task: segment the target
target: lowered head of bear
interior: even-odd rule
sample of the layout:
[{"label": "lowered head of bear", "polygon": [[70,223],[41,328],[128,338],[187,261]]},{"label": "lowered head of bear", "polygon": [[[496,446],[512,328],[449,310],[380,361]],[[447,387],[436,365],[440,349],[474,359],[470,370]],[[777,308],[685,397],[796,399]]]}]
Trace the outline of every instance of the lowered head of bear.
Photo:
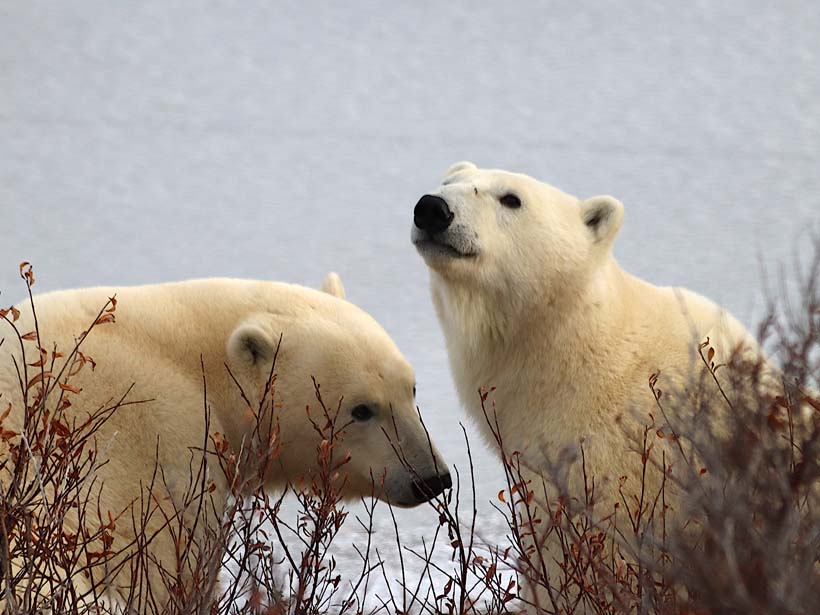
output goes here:
[{"label": "lowered head of bear", "polygon": [[530,303],[534,294],[556,296],[565,290],[582,288],[584,279],[592,278],[597,267],[610,256],[612,243],[622,222],[623,205],[611,196],[596,196],[584,201],[525,175],[497,170],[481,169],[469,162],[461,162],[449,167],[437,189],[422,196],[415,206],[411,239],[430,269],[434,286],[440,282],[452,290],[479,291],[481,295],[502,303],[507,299]]},{"label": "lowered head of bear", "polygon": [[[333,462],[337,464],[350,457],[334,474],[345,498],[359,498],[374,495],[397,506],[412,507],[429,500],[452,486],[448,468],[424,427],[415,404],[416,383],[413,369],[381,326],[365,312],[344,299],[344,290],[338,276],[330,273],[320,292],[307,291],[283,310],[255,314],[241,322],[230,337],[227,348],[232,370],[237,372],[244,391],[258,391],[257,400],[248,395],[255,405],[269,377],[276,354],[274,414],[281,450],[271,464],[266,483],[272,488],[303,483],[318,469],[318,451],[329,434],[331,421],[334,429]],[[326,417],[317,399],[314,378],[330,416]]]}]

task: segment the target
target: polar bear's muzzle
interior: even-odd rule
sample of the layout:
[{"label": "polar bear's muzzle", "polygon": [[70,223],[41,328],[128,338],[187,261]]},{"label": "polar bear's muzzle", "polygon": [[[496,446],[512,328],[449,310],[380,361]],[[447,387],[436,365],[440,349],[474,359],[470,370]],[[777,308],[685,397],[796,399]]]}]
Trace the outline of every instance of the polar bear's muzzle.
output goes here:
[{"label": "polar bear's muzzle", "polygon": [[476,255],[476,249],[473,241],[469,240],[468,234],[462,226],[454,222],[455,214],[445,199],[439,196],[427,194],[421,197],[414,209],[414,224],[411,238],[419,253],[424,257],[470,257]]},{"label": "polar bear's muzzle", "polygon": [[442,475],[435,475],[422,480],[415,480],[411,486],[413,494],[420,504],[427,501],[442,493],[443,491],[452,487],[452,480],[449,472]]}]

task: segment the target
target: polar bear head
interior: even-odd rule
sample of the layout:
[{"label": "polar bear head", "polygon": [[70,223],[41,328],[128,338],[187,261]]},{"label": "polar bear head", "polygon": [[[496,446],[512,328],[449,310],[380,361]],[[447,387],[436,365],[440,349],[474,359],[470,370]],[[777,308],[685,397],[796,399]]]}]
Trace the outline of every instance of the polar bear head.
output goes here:
[{"label": "polar bear head", "polygon": [[[330,273],[320,292],[300,287],[286,306],[277,306],[276,311],[253,314],[238,325],[228,341],[227,349],[232,368],[241,373],[240,381],[257,391],[268,380],[275,357],[275,418],[282,447],[268,475],[268,486],[275,488],[287,482],[299,484],[317,469],[318,448],[330,432],[329,417],[335,431],[333,457],[336,464],[349,456],[349,461],[339,466],[338,479],[344,483],[342,494],[350,498],[368,497],[373,494],[398,506],[414,506],[430,499],[452,485],[449,471],[423,424],[415,404],[416,383],[413,369],[381,326],[374,319],[344,298],[344,290],[338,276]],[[327,418],[317,398],[314,380],[319,386],[321,399],[330,414]]]},{"label": "polar bear head", "polygon": [[415,207],[412,241],[431,270],[435,295],[442,287],[484,297],[499,305],[514,303],[531,306],[535,295],[548,296],[547,302],[561,293],[575,292],[611,254],[611,247],[623,217],[623,204],[610,196],[600,196],[581,200],[525,175],[496,170],[480,169],[470,162],[460,162],[448,169],[439,187],[421,197]]}]

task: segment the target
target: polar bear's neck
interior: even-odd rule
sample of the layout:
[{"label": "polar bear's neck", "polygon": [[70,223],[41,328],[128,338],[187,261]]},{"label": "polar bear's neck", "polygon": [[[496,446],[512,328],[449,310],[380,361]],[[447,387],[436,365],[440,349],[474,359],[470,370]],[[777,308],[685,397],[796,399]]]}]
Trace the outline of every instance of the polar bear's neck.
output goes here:
[{"label": "polar bear's neck", "polygon": [[636,279],[623,271],[614,260],[610,260],[594,273],[583,288],[571,289],[544,289],[540,294],[526,295],[513,288],[501,288],[490,290],[444,280],[434,275],[431,284],[434,305],[448,341],[457,344],[462,352],[471,350],[485,354],[531,351],[533,343],[542,351],[548,351],[563,344],[568,337],[579,342],[586,338],[602,341],[612,333],[611,326],[619,320],[625,293]]},{"label": "polar bear's neck", "polygon": [[[507,392],[518,400],[530,401],[524,388],[537,389],[540,396],[564,394],[581,375],[606,377],[612,367],[629,361],[628,357],[620,357],[621,337],[630,334],[625,330],[626,314],[631,310],[631,288],[638,281],[621,269],[613,259],[605,263],[588,279],[586,284],[573,292],[547,289],[543,296],[526,296],[506,291],[491,295],[479,289],[455,285],[433,277],[431,285],[434,303],[445,335],[453,376],[463,403],[475,413],[479,388],[497,387],[499,396]],[[522,382],[533,376],[537,382]],[[539,364],[533,369],[533,360]]]}]

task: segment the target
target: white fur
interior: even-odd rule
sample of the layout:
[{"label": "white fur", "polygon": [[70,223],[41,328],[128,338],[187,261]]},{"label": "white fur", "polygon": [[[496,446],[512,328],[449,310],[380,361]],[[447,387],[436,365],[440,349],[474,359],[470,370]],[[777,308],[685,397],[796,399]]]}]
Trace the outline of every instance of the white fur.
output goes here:
[{"label": "white fur", "polygon": [[[404,507],[420,503],[410,487],[415,477],[401,465],[385,433],[398,443],[422,479],[448,472],[446,465],[430,443],[418,417],[414,399],[414,371],[379,324],[360,309],[345,300],[340,279],[332,273],[323,286],[330,294],[290,284],[224,279],[214,279],[128,288],[93,288],[56,292],[34,297],[43,348],[51,350],[54,344],[66,354],[109,297],[117,295],[116,322],[96,326],[81,348],[98,363],[93,373],[87,365],[70,383],[82,390],[70,411],[74,417],[119,399],[133,382],[135,386],[125,401],[152,400],[120,409],[98,435],[101,448],[108,447],[108,463],[98,470],[103,482],[101,513],[123,511],[151,479],[157,445],[160,463],[174,495],[186,484],[193,450],[204,443],[203,359],[211,417],[210,432],[223,433],[235,454],[255,424],[225,366],[229,365],[254,407],[259,402],[281,334],[282,340],[276,367],[276,400],[282,450],[265,480],[269,489],[281,488],[288,480],[296,484],[315,469],[319,439],[305,412],[308,405],[320,426],[324,423],[310,377],[319,381],[324,401],[333,412],[342,399],[337,426],[347,426],[334,457],[340,461],[349,452],[352,461],[341,468],[339,480],[346,479],[346,497],[370,496],[374,477],[378,496]],[[0,390],[3,402],[12,402],[14,409],[3,428],[21,431],[23,407],[13,360],[22,361],[12,331],[2,322],[6,341],[0,348]],[[150,549],[153,555],[171,564],[171,537],[162,534]],[[353,421],[350,410],[362,403],[374,409],[377,415],[368,421]],[[117,524],[114,548],[130,541],[130,518]],[[227,486],[212,466],[217,506],[228,498]],[[23,334],[34,328],[31,310],[23,303],[19,328]],[[29,363],[37,356],[35,345],[28,341]]]}]

